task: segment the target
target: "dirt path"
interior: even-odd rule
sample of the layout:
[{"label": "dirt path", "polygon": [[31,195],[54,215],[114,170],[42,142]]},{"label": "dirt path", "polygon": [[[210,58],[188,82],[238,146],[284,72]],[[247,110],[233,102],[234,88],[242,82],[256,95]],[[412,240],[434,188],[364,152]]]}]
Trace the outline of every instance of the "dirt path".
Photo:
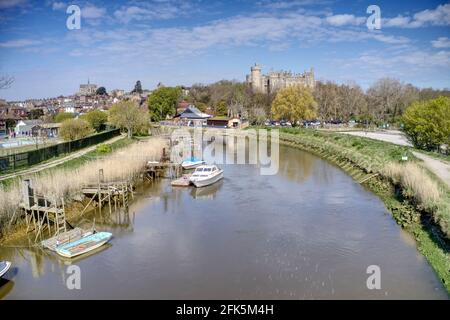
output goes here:
[{"label": "dirt path", "polygon": [[[19,177],[25,175],[34,173],[63,164],[63,163],[68,161],[82,156],[96,149],[97,145],[85,148],[61,158],[55,159],[55,160],[34,166],[32,168],[26,169],[13,173],[5,175],[0,176],[0,181],[6,180],[12,178]],[[102,143],[111,144],[121,139],[125,138],[125,135],[120,135],[111,139]]]},{"label": "dirt path", "polygon": [[435,174],[439,177],[450,187],[450,164],[441,160],[436,159],[429,156],[425,154],[419,152],[413,151],[412,153],[418,158],[424,161],[425,166]]},{"label": "dirt path", "polygon": [[[425,154],[417,151],[413,151],[414,156],[415,156],[423,161],[425,166],[443,181],[450,187],[450,163],[446,162],[443,160],[439,160]],[[406,146],[411,146],[405,135],[399,131],[368,132],[362,131],[354,131],[350,132],[340,132],[346,134],[378,140],[389,142],[399,145]]]}]

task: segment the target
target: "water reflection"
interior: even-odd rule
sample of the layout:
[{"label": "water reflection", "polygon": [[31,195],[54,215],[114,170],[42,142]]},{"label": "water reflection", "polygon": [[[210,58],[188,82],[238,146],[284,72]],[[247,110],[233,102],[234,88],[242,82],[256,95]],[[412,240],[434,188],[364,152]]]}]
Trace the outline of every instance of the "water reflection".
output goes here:
[{"label": "water reflection", "polygon": [[[51,253],[34,248],[22,249],[0,248],[0,257],[11,261],[21,271],[7,279],[15,283],[5,283],[0,289],[0,297],[15,299],[25,298],[96,299],[121,298],[134,299],[267,299],[428,298],[448,298],[446,292],[425,260],[419,259],[416,248],[395,223],[379,199],[365,190],[340,170],[313,156],[295,149],[280,147],[280,173],[274,176],[261,176],[257,166],[232,165],[223,166],[225,178],[218,183],[204,188],[173,188],[168,179],[161,179],[138,189],[129,211],[109,214],[108,209],[100,214],[91,212],[74,224],[90,228],[94,223],[98,230],[111,231],[114,235],[111,244],[88,256],[83,256],[70,262],[79,266],[82,272],[82,290],[67,290],[65,283],[68,262]],[[372,264],[380,265],[382,272],[382,291],[368,290],[366,286],[366,267]]]},{"label": "water reflection", "polygon": [[213,200],[216,196],[217,192],[222,188],[224,182],[223,179],[218,182],[214,184],[204,187],[200,188],[190,187],[191,191],[190,190],[190,194],[194,199]]},{"label": "water reflection", "polygon": [[7,296],[12,290],[14,286],[14,281],[8,280],[4,278],[0,278],[0,299],[1,299]]}]

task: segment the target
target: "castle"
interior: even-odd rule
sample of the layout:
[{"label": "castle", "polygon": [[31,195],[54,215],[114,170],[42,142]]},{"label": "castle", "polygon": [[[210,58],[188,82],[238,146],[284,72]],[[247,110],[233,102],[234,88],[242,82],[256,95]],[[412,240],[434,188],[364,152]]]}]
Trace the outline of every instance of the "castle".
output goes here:
[{"label": "castle", "polygon": [[280,89],[285,88],[290,86],[299,85],[308,87],[312,89],[316,86],[315,85],[314,72],[312,68],[309,72],[306,71],[302,74],[293,74],[292,72],[282,71],[276,71],[278,72],[270,71],[267,75],[263,75],[261,71],[261,65],[256,64],[251,67],[251,73],[246,76],[246,81],[251,87],[254,92],[265,93],[267,94],[275,92]]}]

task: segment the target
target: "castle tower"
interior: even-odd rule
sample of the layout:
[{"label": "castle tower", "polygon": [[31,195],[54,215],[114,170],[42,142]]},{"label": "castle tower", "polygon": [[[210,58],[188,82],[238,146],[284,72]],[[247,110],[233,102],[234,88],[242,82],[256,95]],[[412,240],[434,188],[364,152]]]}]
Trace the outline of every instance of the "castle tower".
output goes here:
[{"label": "castle tower", "polygon": [[251,67],[250,81],[252,89],[255,92],[263,92],[264,87],[263,86],[261,67],[261,66],[255,63],[255,65]]}]

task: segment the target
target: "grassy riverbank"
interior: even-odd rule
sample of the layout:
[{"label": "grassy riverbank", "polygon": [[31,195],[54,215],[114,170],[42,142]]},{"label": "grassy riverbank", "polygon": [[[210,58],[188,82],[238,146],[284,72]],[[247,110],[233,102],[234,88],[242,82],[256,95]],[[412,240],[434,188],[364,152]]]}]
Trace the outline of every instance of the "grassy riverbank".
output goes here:
[{"label": "grassy riverbank", "polygon": [[[75,199],[81,199],[81,188],[83,184],[94,183],[98,180],[98,170],[103,168],[105,181],[113,181],[131,179],[138,177],[142,169],[149,160],[158,160],[161,155],[162,149],[167,144],[162,139],[152,138],[145,141],[138,141],[125,139],[117,141],[117,144],[111,147],[107,154],[98,149],[79,158],[68,161],[60,166],[44,170],[31,176],[35,190],[39,194],[45,195],[49,197],[64,198],[68,204]],[[15,179],[9,182],[4,186],[0,187],[0,235],[5,232],[5,228],[14,216],[17,223],[21,223],[21,219],[17,219],[20,199],[20,179]]]},{"label": "grassy riverbank", "polygon": [[[409,148],[384,142],[336,133],[320,132],[316,130],[300,129],[280,129],[280,136],[281,143],[309,151],[326,159],[342,168],[356,180],[361,181],[367,179],[363,184],[379,196],[391,212],[397,223],[414,235],[419,251],[427,258],[449,293],[450,291],[450,192],[444,184],[422,167],[419,160],[414,158]],[[408,162],[401,161],[402,156],[408,156]]]}]

